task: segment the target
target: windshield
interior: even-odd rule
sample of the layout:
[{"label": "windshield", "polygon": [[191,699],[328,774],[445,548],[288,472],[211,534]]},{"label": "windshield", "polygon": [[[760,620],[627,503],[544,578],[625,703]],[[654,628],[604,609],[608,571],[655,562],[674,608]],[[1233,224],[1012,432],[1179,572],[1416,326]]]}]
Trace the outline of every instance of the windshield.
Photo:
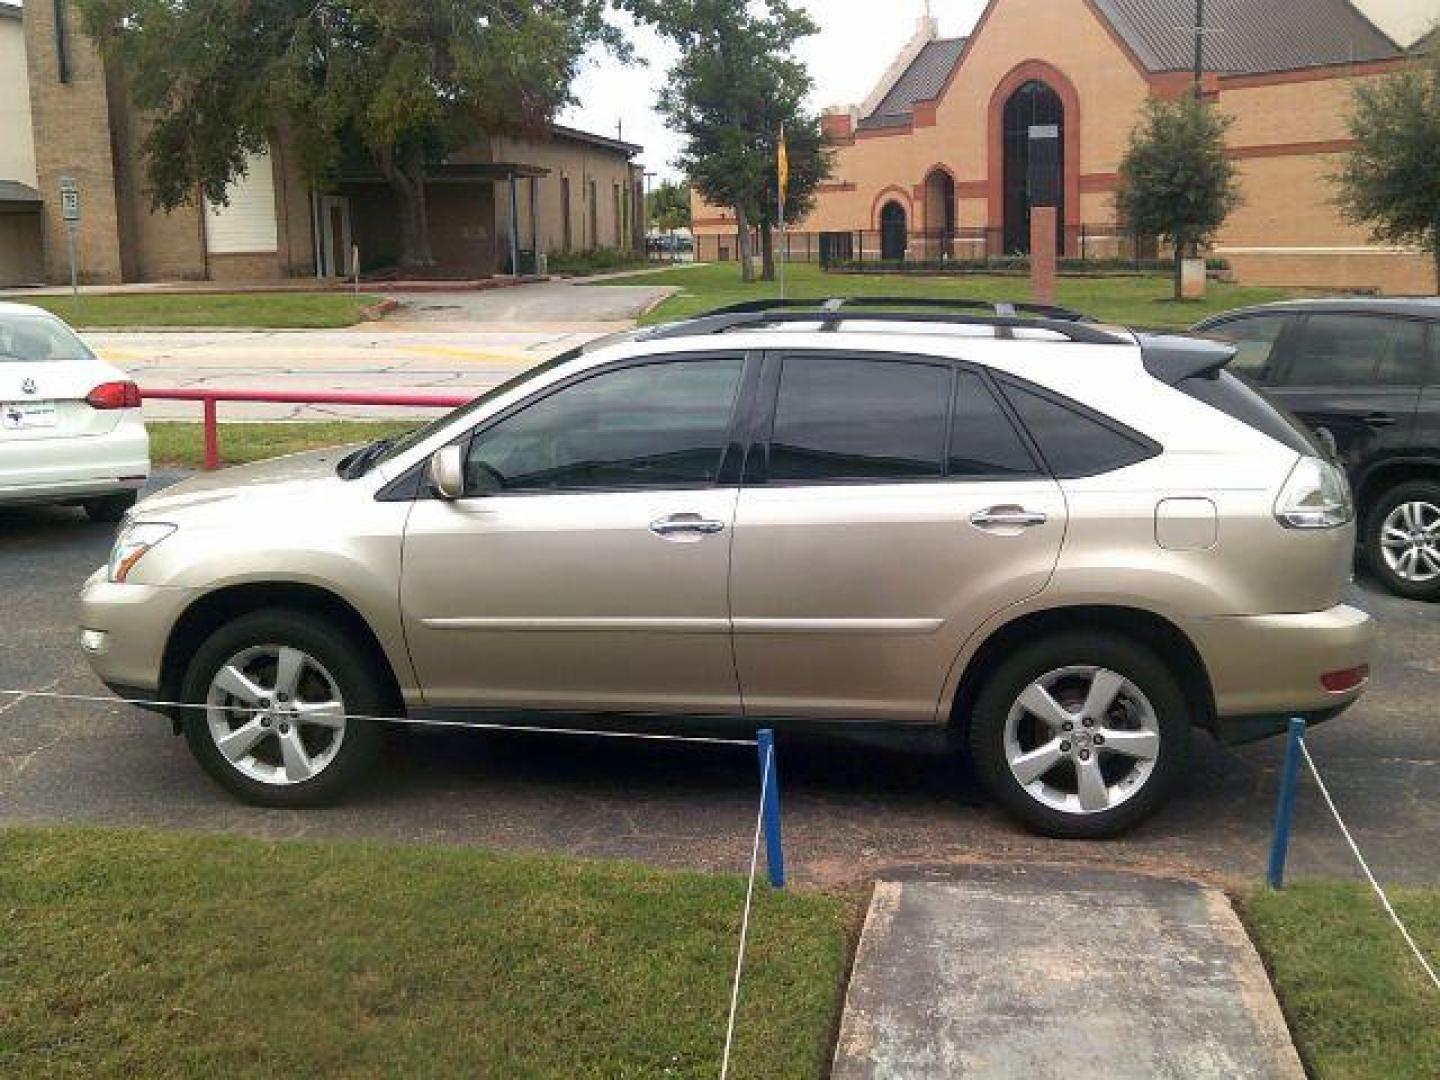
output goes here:
[{"label": "windshield", "polygon": [[472,401],[426,425],[388,441],[383,440],[383,450],[367,460],[365,471],[402,455],[454,422],[481,410],[490,402],[548,371],[581,355],[585,350],[585,346],[567,351],[537,366],[528,369],[509,380],[485,392]]},{"label": "windshield", "polygon": [[36,363],[58,361],[92,360],[94,356],[74,332],[57,319],[43,314],[19,313],[0,313],[0,363]]}]

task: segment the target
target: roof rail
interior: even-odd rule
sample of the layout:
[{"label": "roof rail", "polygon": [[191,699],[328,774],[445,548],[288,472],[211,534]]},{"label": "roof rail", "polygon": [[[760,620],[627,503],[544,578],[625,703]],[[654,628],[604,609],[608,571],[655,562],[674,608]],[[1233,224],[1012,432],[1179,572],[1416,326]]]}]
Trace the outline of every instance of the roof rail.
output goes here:
[{"label": "roof rail", "polygon": [[[855,297],[824,300],[757,300],[731,305],[682,321],[658,326],[641,337],[642,341],[717,334],[742,329],[789,323],[819,323],[825,331],[836,331],[843,323],[859,321],[905,322],[938,325],[990,326],[996,329],[998,337],[1012,337],[1015,329],[1042,330],[1055,333],[1073,342],[1095,344],[1133,344],[1133,338],[1102,329],[1076,311],[1043,305],[996,303],[982,300],[897,297]],[[982,309],[986,314],[965,314],[964,309]]]}]

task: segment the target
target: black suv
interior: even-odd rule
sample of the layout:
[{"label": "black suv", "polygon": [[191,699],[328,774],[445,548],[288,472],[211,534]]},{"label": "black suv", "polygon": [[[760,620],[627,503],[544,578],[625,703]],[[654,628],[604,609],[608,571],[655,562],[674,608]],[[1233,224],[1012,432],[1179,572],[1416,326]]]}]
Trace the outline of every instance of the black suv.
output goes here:
[{"label": "black suv", "polygon": [[1345,299],[1284,302],[1233,311],[1203,321],[1193,331],[1235,343],[1240,351],[1229,369],[1258,384],[1277,402],[1301,418],[1336,452],[1354,487],[1360,518],[1360,545],[1369,568],[1394,593],[1415,599],[1440,600],[1440,356],[1440,299]]}]

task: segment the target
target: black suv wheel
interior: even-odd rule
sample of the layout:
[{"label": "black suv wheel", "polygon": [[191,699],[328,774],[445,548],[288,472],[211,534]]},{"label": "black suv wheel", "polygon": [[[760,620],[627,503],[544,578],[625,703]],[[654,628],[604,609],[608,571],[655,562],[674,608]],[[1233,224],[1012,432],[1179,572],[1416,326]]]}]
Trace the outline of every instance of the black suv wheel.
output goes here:
[{"label": "black suv wheel", "polygon": [[1391,592],[1404,597],[1421,600],[1440,600],[1440,481],[1420,480],[1402,483],[1386,492],[1366,515],[1362,545],[1368,567]]}]

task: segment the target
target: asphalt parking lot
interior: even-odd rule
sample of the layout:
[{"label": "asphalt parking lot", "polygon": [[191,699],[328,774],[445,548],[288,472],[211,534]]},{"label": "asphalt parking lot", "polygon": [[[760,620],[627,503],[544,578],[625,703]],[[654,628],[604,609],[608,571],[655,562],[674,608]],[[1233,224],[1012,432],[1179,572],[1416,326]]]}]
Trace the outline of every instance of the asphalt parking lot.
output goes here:
[{"label": "asphalt parking lot", "polygon": [[[344,806],[300,812],[260,810],[238,804],[206,780],[162,718],[122,705],[0,699],[0,823],[81,823],[230,831],[268,837],[340,836],[560,851],[703,869],[742,869],[748,859],[757,792],[756,764],[749,750],[505,733],[410,734],[396,740],[387,766],[368,789]],[[1221,882],[1257,878],[1263,871],[1281,746],[1278,740],[1229,750],[1199,736],[1189,783],[1167,810],[1127,839],[1097,844],[1042,841],[1015,829],[943,756],[811,737],[781,738],[780,761],[786,852],[793,873],[803,880],[840,883],[888,873],[938,870],[968,861],[1084,862],[1185,873]],[[1360,843],[1383,879],[1420,884],[1440,881],[1440,718],[1434,704],[1440,684],[1440,610],[1386,596],[1361,584],[1353,599],[1379,618],[1382,638],[1371,691],[1357,708],[1312,734],[1311,748]],[[75,644],[74,598],[81,581],[105,559],[113,531],[69,509],[0,508],[1,688],[103,694]],[[1311,783],[1302,783],[1291,862],[1293,874],[1354,877],[1351,859]]]}]

